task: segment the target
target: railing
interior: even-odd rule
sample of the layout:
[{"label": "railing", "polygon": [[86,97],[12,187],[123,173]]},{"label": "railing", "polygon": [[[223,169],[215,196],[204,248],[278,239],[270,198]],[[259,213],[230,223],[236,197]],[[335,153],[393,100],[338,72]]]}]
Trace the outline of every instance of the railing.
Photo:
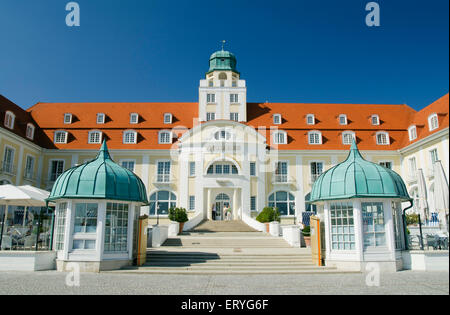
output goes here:
[{"label": "railing", "polygon": [[275,184],[290,184],[295,183],[295,179],[287,175],[283,175],[277,174],[279,175],[273,175],[272,179],[272,183]]},{"label": "railing", "polygon": [[175,178],[170,174],[159,174],[153,179],[153,183],[160,184],[169,184],[175,182]]},{"label": "railing", "polygon": [[15,175],[16,173],[16,168],[13,163],[9,163],[1,162],[0,165],[0,173],[3,173],[11,175]]}]

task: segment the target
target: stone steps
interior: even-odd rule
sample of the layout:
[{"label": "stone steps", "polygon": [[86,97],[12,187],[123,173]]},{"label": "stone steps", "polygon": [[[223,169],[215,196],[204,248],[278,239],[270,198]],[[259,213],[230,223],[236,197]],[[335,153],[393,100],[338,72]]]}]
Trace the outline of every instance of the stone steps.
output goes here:
[{"label": "stone steps", "polygon": [[191,232],[259,232],[252,228],[243,222],[238,220],[233,221],[204,221],[195,227]]}]

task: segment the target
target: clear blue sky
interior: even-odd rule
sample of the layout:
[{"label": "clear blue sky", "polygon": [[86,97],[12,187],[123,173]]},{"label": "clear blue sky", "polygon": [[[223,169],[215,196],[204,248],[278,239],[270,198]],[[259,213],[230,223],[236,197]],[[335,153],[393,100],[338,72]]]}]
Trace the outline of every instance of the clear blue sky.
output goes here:
[{"label": "clear blue sky", "polygon": [[365,5],[370,1],[352,0],[339,1],[333,0],[229,0],[225,1],[181,0],[78,0],[81,10],[81,27],[69,28],[65,23],[67,0],[0,0],[0,93],[25,108],[39,102],[125,102],[129,101],[196,102],[198,98],[198,85],[208,69],[209,55],[219,49],[222,38],[228,41],[227,49],[236,54],[242,78],[247,80],[249,102],[320,102],[347,103],[405,103],[416,109],[420,109],[449,91],[449,0],[414,1],[410,0],[377,0],[381,8],[381,28],[370,28],[365,25]]}]

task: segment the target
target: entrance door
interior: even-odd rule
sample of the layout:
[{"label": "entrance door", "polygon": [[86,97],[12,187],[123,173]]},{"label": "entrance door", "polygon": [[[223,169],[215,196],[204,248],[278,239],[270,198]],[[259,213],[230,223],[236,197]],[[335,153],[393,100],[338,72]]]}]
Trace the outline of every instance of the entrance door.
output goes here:
[{"label": "entrance door", "polygon": [[213,212],[213,220],[224,220],[225,218],[224,208],[230,208],[230,199],[228,195],[221,193],[216,197],[215,210],[215,216]]}]

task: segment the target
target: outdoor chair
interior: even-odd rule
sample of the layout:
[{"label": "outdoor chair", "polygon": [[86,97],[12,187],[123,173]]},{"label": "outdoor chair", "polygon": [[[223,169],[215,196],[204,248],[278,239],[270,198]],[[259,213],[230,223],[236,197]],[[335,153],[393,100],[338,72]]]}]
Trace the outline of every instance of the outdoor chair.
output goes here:
[{"label": "outdoor chair", "polygon": [[24,245],[24,249],[33,249],[31,248],[35,245],[36,237],[32,236],[28,236],[26,237],[25,238]]},{"label": "outdoor chair", "polygon": [[434,250],[438,249],[439,243],[439,237],[436,235],[431,235],[427,234],[426,237],[427,245],[427,249],[429,249],[431,245],[432,248],[433,246],[433,250]]}]

